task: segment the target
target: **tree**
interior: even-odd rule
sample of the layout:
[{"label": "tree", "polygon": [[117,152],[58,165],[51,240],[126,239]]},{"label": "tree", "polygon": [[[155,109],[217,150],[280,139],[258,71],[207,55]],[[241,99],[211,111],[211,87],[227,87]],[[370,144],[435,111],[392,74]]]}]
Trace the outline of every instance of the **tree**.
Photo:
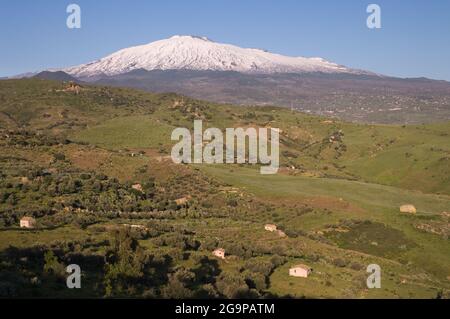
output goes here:
[{"label": "tree", "polygon": [[57,257],[54,255],[53,251],[47,251],[44,256],[44,272],[55,275],[56,276],[61,277],[65,276],[65,269],[64,265],[59,262]]},{"label": "tree", "polygon": [[191,272],[184,269],[179,269],[176,273],[169,275],[169,280],[166,286],[162,290],[162,296],[165,298],[179,299],[192,298],[194,294],[190,288],[195,280],[195,274]]},{"label": "tree", "polygon": [[245,278],[240,274],[226,273],[222,273],[217,280],[216,285],[218,292],[225,297],[234,299],[256,297],[254,291],[251,291],[245,281]]},{"label": "tree", "polygon": [[196,276],[197,283],[215,283],[215,277],[219,275],[221,271],[218,263],[216,259],[211,259],[207,256],[201,256],[195,261],[198,266],[193,270]]},{"label": "tree", "polygon": [[107,254],[107,258],[106,271],[104,280],[105,288],[105,293],[107,297],[118,296],[127,296],[131,294],[135,294],[139,288],[139,283],[141,283],[144,276],[143,270],[147,261],[147,257],[143,250],[139,245],[136,239],[131,236],[130,230],[125,228],[115,232],[112,248]]},{"label": "tree", "polygon": [[244,275],[246,279],[245,280],[247,284],[250,288],[253,288],[259,291],[263,291],[267,288],[267,284],[268,280],[264,274],[258,272],[246,271],[242,274]]}]

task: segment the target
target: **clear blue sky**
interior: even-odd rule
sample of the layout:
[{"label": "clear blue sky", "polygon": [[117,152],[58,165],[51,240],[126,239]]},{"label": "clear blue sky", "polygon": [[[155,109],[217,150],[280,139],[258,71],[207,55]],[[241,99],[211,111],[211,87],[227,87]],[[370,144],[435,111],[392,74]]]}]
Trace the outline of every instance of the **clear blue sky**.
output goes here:
[{"label": "clear blue sky", "polygon": [[[264,0],[162,0],[69,0],[0,0],[0,77],[31,71],[81,64],[97,59],[122,48],[146,43],[178,34],[189,34],[206,36],[218,42],[229,43],[245,47],[256,47],[287,55],[298,56],[319,56],[341,64],[394,76],[409,77],[425,76],[430,78],[450,80],[450,0],[444,0],[317,0],[313,1],[289,0],[268,1]],[[366,6],[371,3],[380,4],[382,11],[382,30],[371,30],[366,27]],[[77,30],[66,28],[66,6],[71,3],[80,4],[82,11],[82,28]]]}]

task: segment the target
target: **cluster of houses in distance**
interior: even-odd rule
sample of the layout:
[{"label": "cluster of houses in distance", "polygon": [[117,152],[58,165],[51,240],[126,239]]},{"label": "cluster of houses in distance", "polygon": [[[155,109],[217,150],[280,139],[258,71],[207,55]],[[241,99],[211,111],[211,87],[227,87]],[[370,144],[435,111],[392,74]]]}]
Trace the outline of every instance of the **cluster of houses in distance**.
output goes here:
[{"label": "cluster of houses in distance", "polygon": [[[312,268],[306,265],[302,264],[299,264],[294,266],[289,269],[289,275],[295,277],[300,277],[307,278],[310,273],[312,272]],[[265,224],[264,229],[270,232],[274,232],[276,233],[281,237],[286,237],[286,234],[281,230],[277,229],[277,226],[274,224]],[[222,248],[218,248],[213,251],[213,255],[221,259],[225,259],[225,250]]]}]

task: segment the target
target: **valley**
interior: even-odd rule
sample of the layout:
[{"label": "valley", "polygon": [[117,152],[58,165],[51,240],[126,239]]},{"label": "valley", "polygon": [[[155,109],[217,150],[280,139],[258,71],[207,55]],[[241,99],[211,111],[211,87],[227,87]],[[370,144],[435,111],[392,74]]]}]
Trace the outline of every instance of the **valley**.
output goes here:
[{"label": "valley", "polygon": [[229,103],[243,105],[277,105],[307,113],[360,123],[385,124],[417,124],[438,122],[449,120],[450,86],[449,82],[424,79],[402,79],[379,76],[310,73],[294,74],[249,74],[219,71],[159,70],[138,70],[127,73],[95,79],[94,83],[118,86],[127,86],[154,92],[175,92],[196,98],[223,103]]},{"label": "valley", "polygon": [[[450,200],[450,122],[442,121],[436,124],[384,125],[354,123],[272,106],[241,106],[203,101],[173,93],[150,93],[134,89],[32,78],[0,81],[0,296],[35,297],[242,298],[284,297],[303,298],[427,298],[448,297],[450,292],[450,246],[448,241]],[[215,127],[223,130],[230,127],[280,128],[280,168],[277,175],[260,175],[258,164],[174,164],[171,159],[171,133],[175,127],[186,127],[193,131],[194,120],[202,120],[204,128]],[[64,265],[78,263],[83,271],[82,289],[69,290],[65,286]],[[366,266],[375,263],[382,268],[382,289],[367,289]],[[300,262],[314,269],[308,278],[289,277],[289,268]],[[25,215],[36,219],[36,228],[19,228],[19,222]],[[416,214],[400,213],[399,207],[405,204],[415,205]],[[265,230],[265,224],[275,224],[285,236]],[[224,248],[225,259],[218,258],[211,253],[218,248]]]}]

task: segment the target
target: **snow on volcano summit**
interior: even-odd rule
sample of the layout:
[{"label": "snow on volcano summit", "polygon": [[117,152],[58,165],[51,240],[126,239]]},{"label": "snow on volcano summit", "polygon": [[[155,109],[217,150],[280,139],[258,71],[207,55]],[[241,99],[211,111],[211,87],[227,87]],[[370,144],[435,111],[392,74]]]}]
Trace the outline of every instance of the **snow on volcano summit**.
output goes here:
[{"label": "snow on volcano summit", "polygon": [[101,59],[90,63],[64,69],[64,71],[76,77],[87,78],[102,75],[115,75],[129,72],[136,69],[155,70],[201,70],[224,71],[235,71],[245,73],[306,73],[312,72],[335,73],[354,73],[359,74],[364,72],[352,69],[318,58],[292,57],[271,53],[258,49],[249,49],[227,44],[216,43],[205,37],[176,35],[170,38],[153,42],[148,44],[123,49]]}]

